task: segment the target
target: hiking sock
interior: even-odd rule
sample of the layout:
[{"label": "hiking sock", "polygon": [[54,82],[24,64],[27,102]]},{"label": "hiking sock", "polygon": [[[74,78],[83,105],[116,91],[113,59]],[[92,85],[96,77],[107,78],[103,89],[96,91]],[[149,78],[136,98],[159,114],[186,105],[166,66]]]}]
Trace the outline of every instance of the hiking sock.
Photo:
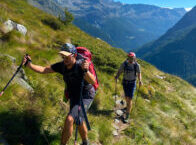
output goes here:
[{"label": "hiking sock", "polygon": [[129,119],[129,113],[126,113],[126,119]]},{"label": "hiking sock", "polygon": [[125,116],[124,121],[123,119],[124,123],[128,123],[129,121],[129,113],[126,113]]}]

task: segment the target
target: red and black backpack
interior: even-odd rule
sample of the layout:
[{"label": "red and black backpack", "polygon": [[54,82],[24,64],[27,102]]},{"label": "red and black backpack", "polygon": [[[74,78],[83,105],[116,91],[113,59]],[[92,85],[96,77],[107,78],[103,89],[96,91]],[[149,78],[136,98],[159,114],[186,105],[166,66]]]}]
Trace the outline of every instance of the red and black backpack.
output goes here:
[{"label": "red and black backpack", "polygon": [[96,89],[94,90],[97,90],[99,86],[99,84],[96,72],[94,65],[92,61],[92,54],[91,53],[87,48],[83,47],[76,47],[77,51],[77,53],[81,55],[83,57],[90,63],[89,67],[89,71],[96,77],[96,83],[92,86]]}]

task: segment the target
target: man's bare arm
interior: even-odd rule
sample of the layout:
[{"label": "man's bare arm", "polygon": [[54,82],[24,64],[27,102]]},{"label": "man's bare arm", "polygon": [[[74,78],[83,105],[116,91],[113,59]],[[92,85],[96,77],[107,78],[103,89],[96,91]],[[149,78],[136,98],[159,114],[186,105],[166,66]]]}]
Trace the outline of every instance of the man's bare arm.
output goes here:
[{"label": "man's bare arm", "polygon": [[54,71],[51,67],[51,66],[44,67],[42,66],[36,65],[31,63],[30,62],[27,66],[34,71],[38,73],[45,74],[49,73],[53,73]]},{"label": "man's bare arm", "polygon": [[31,57],[29,55],[25,55],[23,59],[23,65],[27,64],[27,68],[28,67],[34,71],[38,73],[44,74],[48,73],[52,73],[55,71],[53,70],[52,70],[51,66],[44,67],[42,66],[36,65],[31,62]]},{"label": "man's bare arm", "polygon": [[91,73],[89,72],[91,71],[87,71],[84,76],[84,79],[89,83],[93,85],[96,83],[96,79],[94,75]]}]

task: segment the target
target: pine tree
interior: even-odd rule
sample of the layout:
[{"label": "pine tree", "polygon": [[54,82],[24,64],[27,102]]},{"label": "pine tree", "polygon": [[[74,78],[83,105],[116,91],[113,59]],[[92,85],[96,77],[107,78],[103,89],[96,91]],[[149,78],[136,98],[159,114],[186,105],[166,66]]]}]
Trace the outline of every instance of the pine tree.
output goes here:
[{"label": "pine tree", "polygon": [[74,19],[74,18],[73,14],[70,13],[66,7],[64,11],[65,16],[65,20],[62,22],[66,25],[72,23],[72,22]]}]

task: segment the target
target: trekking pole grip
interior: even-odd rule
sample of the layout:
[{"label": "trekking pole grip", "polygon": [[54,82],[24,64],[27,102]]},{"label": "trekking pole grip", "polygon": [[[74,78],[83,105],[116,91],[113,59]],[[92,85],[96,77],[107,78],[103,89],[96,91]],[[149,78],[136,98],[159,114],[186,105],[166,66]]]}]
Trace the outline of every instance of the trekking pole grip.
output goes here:
[{"label": "trekking pole grip", "polygon": [[28,56],[30,55],[26,54],[25,57],[27,60],[25,64],[24,63],[25,68],[29,62],[32,62],[31,58],[30,60]]}]

